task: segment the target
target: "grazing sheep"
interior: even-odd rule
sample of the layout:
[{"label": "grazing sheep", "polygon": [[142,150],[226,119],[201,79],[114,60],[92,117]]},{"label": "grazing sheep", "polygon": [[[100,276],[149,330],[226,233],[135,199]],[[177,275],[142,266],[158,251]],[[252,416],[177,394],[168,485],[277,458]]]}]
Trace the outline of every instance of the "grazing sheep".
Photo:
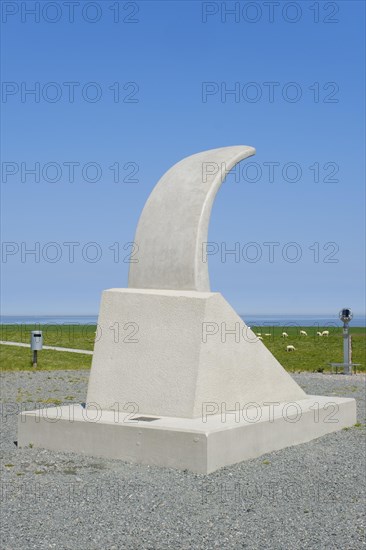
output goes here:
[{"label": "grazing sheep", "polygon": [[287,352],[294,351],[297,349],[292,345],[287,345],[286,350]]},{"label": "grazing sheep", "polygon": [[271,336],[271,334],[270,333],[266,333],[263,335],[267,336]]},{"label": "grazing sheep", "polygon": [[322,337],[322,333],[318,331],[317,331],[316,335],[320,337]]},{"label": "grazing sheep", "polygon": [[261,336],[261,332],[255,334],[258,336]]},{"label": "grazing sheep", "polygon": [[329,336],[329,332],[330,331],[326,330],[322,332],[322,336],[324,336],[328,337]]},{"label": "grazing sheep", "polygon": [[302,330],[300,330],[300,335],[307,336],[308,336],[306,331]]},{"label": "grazing sheep", "polygon": [[263,340],[263,337],[259,336],[258,338],[259,340]]},{"label": "grazing sheep", "polygon": [[282,336],[283,338],[287,338],[288,336],[288,334],[286,332],[282,332]]}]

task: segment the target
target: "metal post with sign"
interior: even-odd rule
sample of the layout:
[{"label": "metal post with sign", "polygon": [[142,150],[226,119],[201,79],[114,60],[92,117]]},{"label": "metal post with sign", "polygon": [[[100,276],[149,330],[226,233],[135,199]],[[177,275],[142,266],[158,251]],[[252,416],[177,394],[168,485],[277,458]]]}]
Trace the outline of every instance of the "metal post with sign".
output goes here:
[{"label": "metal post with sign", "polygon": [[31,341],[30,341],[32,353],[32,361],[33,367],[37,367],[37,351],[42,350],[43,344],[43,336],[42,331],[37,330],[39,331],[31,331]]}]

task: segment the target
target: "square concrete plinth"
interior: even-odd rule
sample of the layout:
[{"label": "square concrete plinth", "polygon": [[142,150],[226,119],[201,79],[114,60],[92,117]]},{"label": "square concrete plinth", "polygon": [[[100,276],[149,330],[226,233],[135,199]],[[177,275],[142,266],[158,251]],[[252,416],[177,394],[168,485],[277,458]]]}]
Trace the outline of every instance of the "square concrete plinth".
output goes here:
[{"label": "square concrete plinth", "polygon": [[[68,451],[92,456],[123,460],[131,462],[190,470],[197,473],[208,474],[220,468],[262,455],[269,452],[309,441],[329,433],[354,425],[356,421],[356,404],[355,399],[318,396],[307,396],[305,400],[283,403],[270,403],[260,406],[252,403],[248,408],[226,411],[221,406],[219,415],[214,404],[206,406],[205,416],[195,419],[133,415],[116,411],[98,410],[93,407],[85,408],[75,404],[23,412],[19,417],[18,446],[23,447],[28,445],[60,451]],[[217,413],[208,415],[209,411]]]}]

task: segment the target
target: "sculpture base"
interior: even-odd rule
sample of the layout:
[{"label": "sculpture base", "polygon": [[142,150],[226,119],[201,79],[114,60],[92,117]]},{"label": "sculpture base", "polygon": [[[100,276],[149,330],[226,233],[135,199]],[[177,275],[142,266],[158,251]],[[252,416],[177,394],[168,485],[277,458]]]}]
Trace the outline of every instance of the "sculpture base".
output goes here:
[{"label": "sculpture base", "polygon": [[31,445],[52,450],[76,452],[81,454],[122,460],[130,462],[189,470],[197,473],[208,474],[222,467],[257,457],[270,452],[309,441],[329,433],[354,425],[356,421],[356,404],[355,399],[317,396],[307,396],[307,399],[291,402],[252,406],[244,410],[226,411],[193,419],[171,417],[133,416],[124,412],[99,410],[91,406],[85,409],[80,405],[72,404],[68,406],[45,408],[21,413],[19,417],[18,436],[18,447]]},{"label": "sculpture base", "polygon": [[109,289],[103,292],[86,401],[96,403],[103,410],[115,409],[117,403],[122,404],[135,403],[135,409],[145,414],[162,417],[200,418],[203,404],[208,402],[225,403],[228,410],[235,408],[235,404],[274,402],[287,402],[305,399],[306,394],[261,341],[246,325],[220,293],[168,290],[128,289]]}]

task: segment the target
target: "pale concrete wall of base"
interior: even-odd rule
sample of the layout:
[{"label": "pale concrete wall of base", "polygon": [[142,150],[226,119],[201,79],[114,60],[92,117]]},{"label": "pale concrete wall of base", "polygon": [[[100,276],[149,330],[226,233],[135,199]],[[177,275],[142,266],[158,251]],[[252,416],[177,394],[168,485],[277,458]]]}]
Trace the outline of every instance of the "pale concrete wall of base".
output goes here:
[{"label": "pale concrete wall of base", "polygon": [[[280,412],[284,409],[279,407],[271,422],[268,417],[254,424],[243,421],[235,422],[231,416],[224,424],[220,415],[211,417],[205,424],[201,419],[178,419],[167,417],[151,422],[128,425],[122,419],[117,422],[111,421],[111,411],[103,411],[99,422],[86,421],[80,414],[80,405],[73,423],[69,420],[67,407],[48,409],[46,418],[41,415],[39,410],[22,413],[19,418],[18,433],[18,446],[23,447],[28,445],[60,451],[69,451],[92,456],[119,459],[131,462],[182,469],[205,474],[210,473],[222,467],[260,456],[269,452],[309,441],[322,436],[354,425],[356,421],[356,403],[354,399],[316,396],[297,402],[302,412],[299,421],[293,423]],[[332,403],[336,405],[337,410],[332,423],[329,407]],[[316,414],[315,403],[318,403],[319,419],[315,422]],[[52,422],[52,415],[59,419]]]},{"label": "pale concrete wall of base", "polygon": [[[228,408],[234,408],[236,403],[246,404],[253,401],[260,404],[266,401],[294,401],[307,397],[304,392],[219,293],[169,290],[112,289],[103,292],[98,323],[101,331],[101,337],[95,344],[87,397],[87,402],[96,402],[103,409],[108,409],[118,404],[134,402],[138,405],[140,414],[193,418],[201,416],[203,402],[226,403]],[[126,341],[123,325],[131,321],[139,328],[134,337],[138,342]],[[219,332],[203,341],[203,323],[215,323],[219,328]],[[240,341],[235,341],[235,335],[229,335],[223,343],[221,326],[231,329],[236,325],[240,330]],[[120,324],[120,340],[115,342],[115,331],[110,328]]]}]

